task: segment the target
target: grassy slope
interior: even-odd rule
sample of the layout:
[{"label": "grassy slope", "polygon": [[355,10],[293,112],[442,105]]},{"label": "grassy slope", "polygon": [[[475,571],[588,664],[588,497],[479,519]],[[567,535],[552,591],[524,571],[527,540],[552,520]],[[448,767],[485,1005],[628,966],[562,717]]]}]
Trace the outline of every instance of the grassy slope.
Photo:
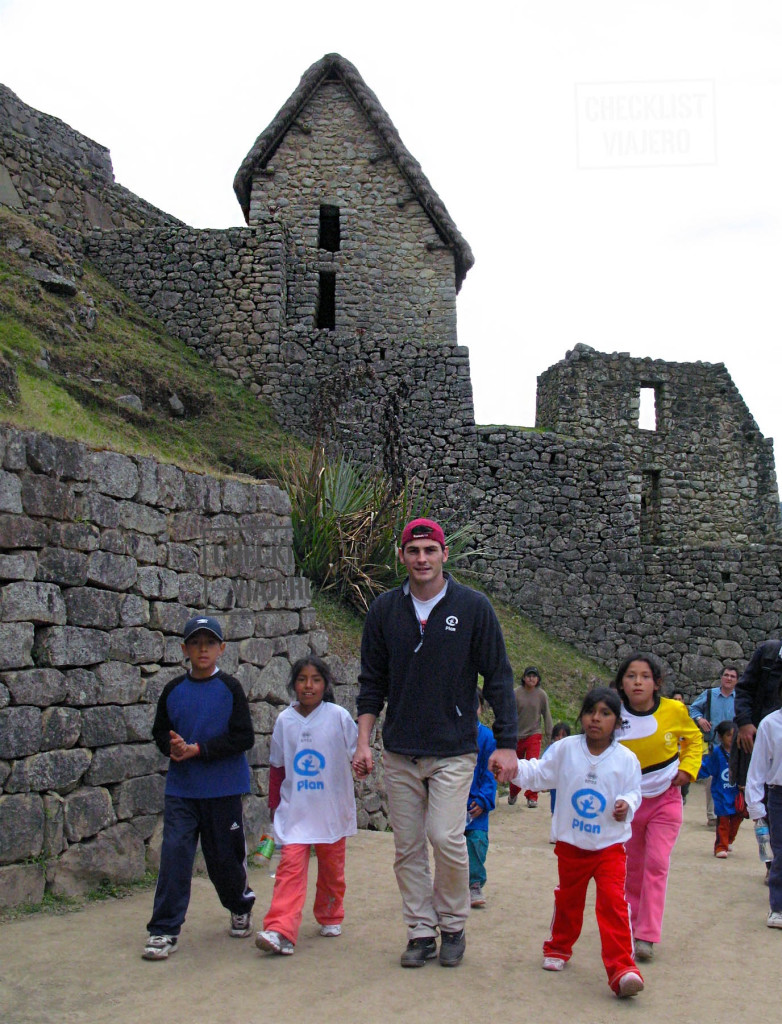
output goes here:
[{"label": "grassy slope", "polygon": [[[24,247],[66,263],[51,236],[0,206],[0,356],[13,366],[18,378],[20,398],[13,404],[0,392],[0,421],[83,441],[91,446],[147,455],[191,469],[218,475],[244,473],[259,477],[276,477],[286,452],[300,444],[278,427],[268,409],[239,385],[211,367],[87,265],[78,284],[84,293],[70,299],[50,294],[23,273],[28,261],[7,245],[11,238],[21,239]],[[607,680],[606,670],[536,628],[516,611],[495,601],[516,678],[529,663],[538,666],[556,718],[572,719],[588,684]],[[329,634],[331,651],[345,658],[358,657],[362,618],[323,595],[316,600],[319,616]],[[140,396],[145,410],[140,414],[116,404],[116,398],[129,392]],[[87,330],[80,318],[92,299],[97,315],[95,329]],[[184,417],[172,417],[167,398],[175,392],[185,407]],[[49,367],[39,365],[43,355]]]}]

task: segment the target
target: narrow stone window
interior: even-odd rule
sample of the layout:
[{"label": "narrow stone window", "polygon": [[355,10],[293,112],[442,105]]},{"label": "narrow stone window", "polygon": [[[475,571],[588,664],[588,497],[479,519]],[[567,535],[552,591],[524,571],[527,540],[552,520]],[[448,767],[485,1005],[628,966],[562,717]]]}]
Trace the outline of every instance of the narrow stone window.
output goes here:
[{"label": "narrow stone window", "polygon": [[320,205],[319,234],[318,248],[331,252],[336,252],[340,250],[340,208],[332,205]]},{"label": "narrow stone window", "polygon": [[638,428],[644,430],[655,431],[659,430],[659,385],[641,385],[639,392],[639,409]]},{"label": "narrow stone window", "polygon": [[660,486],[660,470],[643,470],[642,476],[640,534],[642,544],[659,544],[661,533]]},{"label": "narrow stone window", "polygon": [[336,274],[332,272],[319,272],[319,287],[316,320],[316,324],[319,329],[335,330],[335,314]]}]

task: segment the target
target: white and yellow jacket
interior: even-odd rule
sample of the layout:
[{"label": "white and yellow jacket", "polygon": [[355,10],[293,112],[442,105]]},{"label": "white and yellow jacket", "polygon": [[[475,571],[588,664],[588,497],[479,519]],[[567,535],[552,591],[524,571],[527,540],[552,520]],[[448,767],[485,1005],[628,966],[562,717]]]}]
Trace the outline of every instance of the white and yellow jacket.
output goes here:
[{"label": "white and yellow jacket", "polygon": [[636,755],[640,763],[642,772],[641,789],[643,797],[658,796],[669,788],[674,777],[680,769],[687,772],[694,781],[701,766],[702,750],[701,731],[690,717],[685,705],[680,702],[656,696],[653,708],[647,712],[634,712],[623,702],[621,725],[617,732],[618,740]]}]

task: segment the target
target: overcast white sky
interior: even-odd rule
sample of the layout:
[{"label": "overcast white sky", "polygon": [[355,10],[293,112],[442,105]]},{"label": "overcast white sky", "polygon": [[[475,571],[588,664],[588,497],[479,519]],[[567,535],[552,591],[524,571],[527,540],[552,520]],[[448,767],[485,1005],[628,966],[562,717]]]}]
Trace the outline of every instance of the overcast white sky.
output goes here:
[{"label": "overcast white sky", "polygon": [[599,349],[672,360],[725,362],[763,433],[782,443],[779,343],[782,332],[782,4],[775,0],[535,0],[478,4],[438,0],[260,2],[183,0],[0,0],[0,79],[27,103],[56,116],[110,148],[117,182],[195,227],[220,227],[244,223],[232,190],[233,175],[253,142],[296,86],[302,73],[326,52],[337,51],[353,62],[381,102],[474,250],[476,261],[459,296],[459,337],[470,348],[477,421],[534,425],[536,376],[581,341]]}]

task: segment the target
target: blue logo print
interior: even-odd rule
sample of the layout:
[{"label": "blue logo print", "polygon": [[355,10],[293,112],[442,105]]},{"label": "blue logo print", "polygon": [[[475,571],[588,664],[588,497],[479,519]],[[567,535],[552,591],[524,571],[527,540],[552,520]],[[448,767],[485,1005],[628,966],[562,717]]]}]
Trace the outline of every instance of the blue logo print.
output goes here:
[{"label": "blue logo print", "polygon": [[586,819],[594,819],[603,813],[606,807],[606,800],[603,795],[592,789],[581,789],[574,793],[571,799],[572,805],[579,816]]},{"label": "blue logo print", "polygon": [[306,790],[324,790],[324,781],[313,779],[325,768],[325,758],[321,753],[313,749],[303,749],[295,756],[293,767],[296,774],[305,777],[298,780],[296,786],[297,791]]},{"label": "blue logo print", "polygon": [[309,749],[302,749],[296,756],[294,760],[294,770],[297,774],[310,777],[318,775],[322,771],[325,766],[325,759],[321,753],[315,750]]}]

